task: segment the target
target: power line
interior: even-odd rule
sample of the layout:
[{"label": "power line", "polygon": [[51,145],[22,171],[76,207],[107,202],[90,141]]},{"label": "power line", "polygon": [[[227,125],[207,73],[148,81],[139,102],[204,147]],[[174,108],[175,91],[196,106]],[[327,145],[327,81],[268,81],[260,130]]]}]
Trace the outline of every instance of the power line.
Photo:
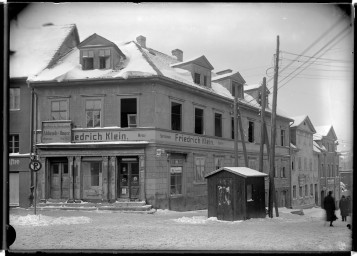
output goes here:
[{"label": "power line", "polygon": [[324,58],[320,58],[309,56],[299,54],[295,54],[290,52],[284,51],[280,51],[283,53],[284,53],[297,56],[305,57],[311,59],[311,58],[319,60],[333,61],[340,62],[347,62],[351,63],[351,61],[344,60],[332,59]]}]

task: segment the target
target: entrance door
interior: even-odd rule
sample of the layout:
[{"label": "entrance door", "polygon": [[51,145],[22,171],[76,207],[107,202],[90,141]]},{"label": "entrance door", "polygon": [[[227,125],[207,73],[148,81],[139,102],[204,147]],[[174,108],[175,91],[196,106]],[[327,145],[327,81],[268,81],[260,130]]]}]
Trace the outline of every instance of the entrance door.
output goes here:
[{"label": "entrance door", "polygon": [[282,191],[281,192],[281,203],[280,207],[285,207],[286,205],[286,191],[284,190]]},{"label": "entrance door", "polygon": [[120,162],[119,160],[118,191],[118,197],[121,198],[135,199],[139,198],[140,193],[139,178],[139,164],[137,158],[122,158]]},{"label": "entrance door", "polygon": [[68,166],[68,162],[64,162],[60,161],[62,162],[51,162],[50,166],[51,192],[51,198],[54,199],[68,199],[69,197],[69,181]]},{"label": "entrance door", "polygon": [[217,194],[217,219],[222,220],[233,220],[233,215],[232,194],[232,188],[233,190],[232,183],[232,179],[230,178],[223,178],[219,179],[218,184],[216,188]]}]

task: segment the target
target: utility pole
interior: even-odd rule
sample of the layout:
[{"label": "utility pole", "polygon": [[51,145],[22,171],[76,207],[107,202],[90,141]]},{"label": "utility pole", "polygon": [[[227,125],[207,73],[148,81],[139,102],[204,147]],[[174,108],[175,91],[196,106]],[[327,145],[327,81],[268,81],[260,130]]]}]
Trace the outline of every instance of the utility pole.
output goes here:
[{"label": "utility pole", "polygon": [[235,95],[234,96],[234,105],[233,109],[234,121],[234,128],[233,126],[234,132],[233,131],[234,136],[234,142],[235,160],[235,166],[238,167],[238,123],[237,114],[238,100],[237,96],[238,92],[238,86],[234,83],[232,83],[232,86],[234,86]]},{"label": "utility pole", "polygon": [[273,218],[273,212],[272,208],[274,202],[276,214],[277,218],[279,216],[277,204],[276,199],[275,187],[274,183],[275,163],[275,157],[276,135],[276,115],[277,97],[277,93],[278,73],[279,51],[279,36],[277,36],[277,41],[276,58],[275,63],[274,82],[272,110],[271,123],[271,139],[270,160],[270,164],[269,187],[269,217]]},{"label": "utility pole", "polygon": [[245,143],[243,128],[242,124],[241,115],[239,107],[239,105],[237,105],[237,110],[238,114],[239,124],[240,131],[242,143],[244,156],[245,163],[245,167],[248,167],[248,160],[246,148]]},{"label": "utility pole", "polygon": [[264,171],[263,168],[264,147],[265,141],[265,133],[264,129],[265,123],[265,115],[266,97],[266,79],[264,76],[263,80],[261,96],[261,130],[260,149],[259,167],[259,171],[262,172]]}]

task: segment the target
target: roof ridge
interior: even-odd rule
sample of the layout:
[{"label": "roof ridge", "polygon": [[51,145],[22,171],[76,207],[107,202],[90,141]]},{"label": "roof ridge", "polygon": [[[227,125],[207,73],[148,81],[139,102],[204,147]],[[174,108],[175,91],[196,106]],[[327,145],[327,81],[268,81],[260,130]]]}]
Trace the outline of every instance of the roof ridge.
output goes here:
[{"label": "roof ridge", "polygon": [[142,48],[137,42],[133,41],[132,41],[136,46],[139,50],[144,58],[155,71],[159,76],[164,76],[160,70],[159,69],[150,59],[143,50]]}]

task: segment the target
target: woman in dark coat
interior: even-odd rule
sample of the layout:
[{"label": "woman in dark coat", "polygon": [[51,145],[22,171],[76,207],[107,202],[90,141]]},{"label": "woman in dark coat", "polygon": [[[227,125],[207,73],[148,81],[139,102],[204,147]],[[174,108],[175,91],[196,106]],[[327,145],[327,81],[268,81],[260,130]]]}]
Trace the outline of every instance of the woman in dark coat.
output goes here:
[{"label": "woman in dark coat", "polygon": [[335,211],[335,201],[333,197],[332,196],[332,191],[329,191],[329,194],[325,197],[324,202],[324,208],[326,212],[326,221],[328,221],[330,222],[330,226],[334,226],[332,224],[332,222],[336,220]]},{"label": "woman in dark coat", "polygon": [[343,195],[339,203],[340,213],[341,213],[342,221],[347,221],[347,217],[349,212],[349,202],[345,197],[344,195]]}]

